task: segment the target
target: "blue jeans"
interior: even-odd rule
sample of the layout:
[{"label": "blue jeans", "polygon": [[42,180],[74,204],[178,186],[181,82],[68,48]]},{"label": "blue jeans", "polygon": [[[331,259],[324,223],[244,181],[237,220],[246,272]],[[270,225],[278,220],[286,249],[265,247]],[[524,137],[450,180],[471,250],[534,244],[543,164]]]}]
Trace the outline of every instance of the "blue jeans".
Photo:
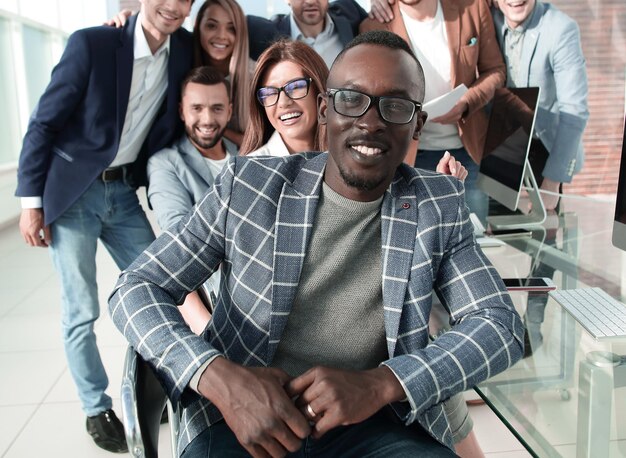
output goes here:
[{"label": "blue jeans", "polygon": [[[338,427],[330,431],[318,440],[309,437],[305,439],[299,451],[286,455],[290,457],[313,458],[353,457],[357,458],[374,457],[394,458],[415,457],[457,457],[454,453],[431,437],[418,425],[406,426],[398,422],[386,408],[364,421],[354,425]],[[250,456],[237,440],[234,434],[223,420],[208,428],[191,442],[182,453],[181,458],[227,457],[232,458]]]},{"label": "blue jeans", "polygon": [[[464,166],[468,170],[468,175],[464,181],[466,202],[471,212],[475,213],[485,226],[489,206],[487,194],[480,190],[476,184],[479,170],[479,165],[475,163],[471,157],[464,148],[449,150],[450,154]],[[445,150],[419,150],[416,157],[415,167],[434,171],[439,161],[445,152]]]},{"label": "blue jeans", "polygon": [[97,179],[80,198],[51,225],[52,243],[49,249],[52,260],[61,282],[62,302],[62,332],[68,365],[77,388],[84,412],[89,416],[96,415],[112,407],[111,398],[105,394],[108,380],[97,346],[93,329],[100,312],[96,279],[96,251],[98,238],[102,241],[120,269],[126,268],[154,239],[154,234],[137,198],[135,190],[122,181],[105,183]]}]

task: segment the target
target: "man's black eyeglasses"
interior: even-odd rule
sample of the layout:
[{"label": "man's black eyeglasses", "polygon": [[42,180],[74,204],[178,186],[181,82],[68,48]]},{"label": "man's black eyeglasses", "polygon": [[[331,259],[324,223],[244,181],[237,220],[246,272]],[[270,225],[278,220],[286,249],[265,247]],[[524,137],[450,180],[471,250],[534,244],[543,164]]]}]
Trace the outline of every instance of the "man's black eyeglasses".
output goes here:
[{"label": "man's black eyeglasses", "polygon": [[397,124],[407,124],[412,120],[416,112],[421,111],[422,107],[421,103],[405,98],[393,96],[372,96],[356,90],[350,89],[329,89],[325,94],[333,100],[334,111],[344,116],[357,118],[361,116],[368,110],[372,103],[376,104],[378,112],[382,119],[390,123]]},{"label": "man's black eyeglasses", "polygon": [[273,106],[278,102],[281,90],[285,92],[285,93],[290,99],[295,100],[302,99],[308,95],[309,90],[312,79],[310,78],[298,78],[288,82],[283,86],[278,88],[269,86],[259,88],[256,93],[257,98],[260,104],[265,107]]}]

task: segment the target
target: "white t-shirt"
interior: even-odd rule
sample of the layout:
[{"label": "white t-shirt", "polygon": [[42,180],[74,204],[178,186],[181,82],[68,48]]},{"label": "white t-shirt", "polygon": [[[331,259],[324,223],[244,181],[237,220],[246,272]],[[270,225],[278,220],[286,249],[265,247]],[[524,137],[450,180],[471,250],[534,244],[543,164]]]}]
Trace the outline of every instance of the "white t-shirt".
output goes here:
[{"label": "white t-shirt", "polygon": [[213,178],[217,177],[230,157],[227,151],[225,158],[220,160],[212,159],[203,156],[205,163],[208,167]]},{"label": "white t-shirt", "polygon": [[[440,2],[438,2],[435,19],[427,21],[418,21],[410,17],[400,9],[412,48],[423,67],[425,78],[425,102],[432,100],[452,90],[451,77],[451,59],[443,13]],[[423,150],[440,150],[460,148],[462,145],[456,124],[440,124],[427,121],[422,131],[419,148]]]}]

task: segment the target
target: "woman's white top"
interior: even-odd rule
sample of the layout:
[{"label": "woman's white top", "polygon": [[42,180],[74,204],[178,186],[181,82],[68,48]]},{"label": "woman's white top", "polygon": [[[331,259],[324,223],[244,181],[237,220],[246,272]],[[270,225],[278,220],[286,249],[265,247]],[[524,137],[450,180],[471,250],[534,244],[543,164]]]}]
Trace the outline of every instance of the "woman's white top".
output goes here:
[{"label": "woman's white top", "polygon": [[289,152],[282,138],[278,132],[274,131],[266,144],[262,146],[258,149],[249,153],[248,156],[289,156]]}]

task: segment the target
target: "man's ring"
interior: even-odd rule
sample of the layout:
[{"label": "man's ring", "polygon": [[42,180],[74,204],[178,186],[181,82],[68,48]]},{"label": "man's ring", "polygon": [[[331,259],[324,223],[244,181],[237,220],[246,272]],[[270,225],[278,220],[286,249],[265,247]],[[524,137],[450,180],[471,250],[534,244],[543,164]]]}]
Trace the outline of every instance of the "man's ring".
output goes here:
[{"label": "man's ring", "polygon": [[312,418],[316,417],[317,415],[313,409],[312,408],[310,403],[309,402],[306,406],[306,410],[307,412],[310,416]]}]

